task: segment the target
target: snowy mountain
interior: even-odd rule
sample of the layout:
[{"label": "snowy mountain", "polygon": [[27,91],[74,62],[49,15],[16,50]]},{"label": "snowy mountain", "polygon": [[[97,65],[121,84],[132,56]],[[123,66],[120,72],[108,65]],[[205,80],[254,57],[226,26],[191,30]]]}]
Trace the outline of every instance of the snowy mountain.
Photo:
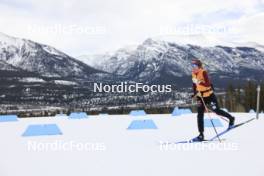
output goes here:
[{"label": "snowy mountain", "polygon": [[[86,55],[78,56],[77,59],[99,70],[103,70],[107,72],[112,72],[112,68],[115,67],[115,63],[116,62],[124,62],[127,57],[129,57],[134,50],[136,50],[137,46],[127,46],[125,47],[120,49],[114,52],[108,52],[104,54],[88,55]],[[115,59],[116,60],[112,62],[108,62],[109,58]],[[105,65],[106,62],[110,64],[111,65]],[[114,65],[112,65],[113,63]]]},{"label": "snowy mountain", "polygon": [[12,71],[18,71],[18,69],[11,65],[2,60],[0,60],[0,66],[1,70]]},{"label": "snowy mountain", "polygon": [[245,42],[243,43],[233,43],[237,46],[242,46],[247,47],[254,48],[260,51],[264,52],[264,45],[259,44],[255,42]]},{"label": "snowy mountain", "polygon": [[230,38],[228,39],[220,35],[201,34],[184,34],[180,35],[172,35],[158,36],[151,39],[159,41],[165,41],[175,43],[176,41],[178,45],[186,45],[188,44],[192,45],[196,45],[204,47],[207,47],[219,45],[230,46],[232,47],[237,46],[235,43],[231,42]]},{"label": "snowy mountain", "polygon": [[179,81],[183,85],[185,86],[186,78],[190,76],[191,70],[191,61],[194,57],[199,58],[203,61],[205,68],[210,71],[212,78],[216,80],[217,84],[224,81],[231,81],[245,79],[243,80],[252,79],[259,79],[264,72],[264,52],[252,47],[229,47],[225,46],[203,47],[195,45],[185,44],[187,45],[159,40],[147,39],[134,50],[129,50],[121,49],[107,59],[103,58],[99,65],[90,65],[100,69],[115,74],[124,76],[130,80],[140,81],[149,83],[153,82],[164,83],[171,83]]},{"label": "snowy mountain", "polygon": [[82,55],[77,57],[75,57],[79,60],[88,65],[90,65],[94,67],[95,68],[100,68],[100,67],[106,60],[112,56],[110,53],[105,53],[107,54],[103,54],[89,55]]},{"label": "snowy mountain", "polygon": [[[85,78],[89,76],[90,74],[100,72],[83,63],[52,47],[34,42],[29,40],[11,37],[4,34],[0,33],[0,61],[10,65],[16,68],[31,72],[37,73],[43,76],[48,77],[70,77]],[[5,69],[2,66],[1,69]]]},{"label": "snowy mountain", "polygon": [[[245,47],[237,47],[217,46],[213,47],[174,43],[161,40],[147,39],[141,45],[122,48],[115,52],[102,55],[91,56],[91,55],[78,57],[78,60],[52,47],[28,40],[11,37],[0,33],[0,98],[1,102],[10,103],[35,103],[63,105],[67,106],[70,103],[74,102],[78,105],[101,106],[117,105],[131,103],[145,103],[148,101],[162,103],[174,100],[181,100],[189,90],[184,89],[187,87],[191,87],[190,75],[191,73],[191,60],[195,57],[199,58],[204,62],[205,68],[209,70],[215,87],[228,86],[227,82],[237,83],[241,83],[248,79],[258,80],[263,79],[264,69],[264,55],[263,51],[248,46],[250,45],[255,46],[261,49],[261,45],[249,44]],[[93,82],[106,82],[116,84],[122,81],[162,84],[173,84],[180,88],[185,88],[169,94],[157,94],[150,99],[151,95],[129,94],[98,94],[93,92]]]},{"label": "snowy mountain", "polygon": [[60,51],[52,47],[34,42],[29,40],[16,38],[0,33],[0,79],[1,83],[0,88],[0,99],[1,103],[12,104],[21,104],[26,103],[39,104],[59,104],[59,105],[80,99],[86,98],[92,94],[91,87],[91,82],[104,78],[108,81],[113,79],[110,74],[98,70],[91,67],[80,61],[75,59]]}]

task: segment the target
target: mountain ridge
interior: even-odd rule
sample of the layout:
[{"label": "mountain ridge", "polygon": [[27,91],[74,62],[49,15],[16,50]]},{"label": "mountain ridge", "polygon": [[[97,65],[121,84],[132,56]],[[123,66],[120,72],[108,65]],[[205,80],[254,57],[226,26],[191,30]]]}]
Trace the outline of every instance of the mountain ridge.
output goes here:
[{"label": "mountain ridge", "polygon": [[[200,58],[204,64],[204,67],[209,70],[213,78],[220,82],[222,78],[227,78],[229,81],[241,79],[246,80],[250,79],[257,80],[260,74],[264,74],[264,52],[263,52],[252,47],[244,46],[231,47],[227,46],[222,46],[204,47],[190,44],[180,45],[174,42],[170,42],[155,40],[149,38],[139,45],[138,45],[136,49],[131,51],[123,51],[124,55],[117,52],[108,58],[104,58],[104,62],[101,62],[100,65],[91,65],[98,69],[111,73],[124,76],[130,80],[151,83],[153,82],[158,83],[165,82],[172,83],[175,81],[181,81],[181,77],[185,78],[190,76],[191,70],[191,60],[194,58]],[[223,83],[227,83],[225,80]]]},{"label": "mountain ridge", "polygon": [[32,72],[36,72],[46,77],[62,77],[62,78],[66,77],[87,78],[90,74],[97,73],[102,73],[102,72],[89,66],[78,60],[50,46],[42,44],[29,40],[11,37],[0,32],[0,60],[6,62],[14,67],[19,68],[26,71]]}]

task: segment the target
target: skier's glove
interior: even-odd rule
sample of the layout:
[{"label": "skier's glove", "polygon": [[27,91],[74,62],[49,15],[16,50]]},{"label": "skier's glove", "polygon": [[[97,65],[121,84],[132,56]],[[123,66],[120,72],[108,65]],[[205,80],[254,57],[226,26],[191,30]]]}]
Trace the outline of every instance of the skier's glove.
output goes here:
[{"label": "skier's glove", "polygon": [[192,98],[201,97],[202,97],[201,93],[200,92],[196,92],[198,93],[191,95]]},{"label": "skier's glove", "polygon": [[202,97],[202,96],[201,92],[197,92],[196,96],[198,97]]}]

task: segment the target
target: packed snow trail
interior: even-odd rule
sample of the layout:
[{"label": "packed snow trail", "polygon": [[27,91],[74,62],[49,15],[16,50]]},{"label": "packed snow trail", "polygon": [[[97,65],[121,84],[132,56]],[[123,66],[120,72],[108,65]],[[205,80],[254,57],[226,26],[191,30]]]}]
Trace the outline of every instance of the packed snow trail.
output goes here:
[{"label": "packed snow trail", "polygon": [[[149,175],[154,176],[197,175],[197,171],[203,170],[203,175],[226,176],[236,175],[243,176],[253,175],[254,176],[260,176],[264,175],[264,161],[259,157],[263,155],[264,141],[262,141],[264,117],[262,113],[259,120],[255,120],[240,128],[231,131],[225,134],[225,141],[220,144],[228,148],[217,150],[211,147],[219,144],[219,142],[204,144],[188,144],[186,148],[177,148],[178,145],[169,145],[167,149],[163,148],[156,143],[161,142],[172,141],[189,138],[197,134],[196,114],[187,114],[175,117],[170,114],[163,115],[149,115],[138,117],[134,117],[127,115],[122,115],[90,116],[86,119],[68,119],[63,117],[37,118],[33,118],[21,119],[17,122],[8,122],[0,123],[0,131],[1,145],[0,176],[19,176],[23,175],[32,176],[53,176],[60,175],[69,176],[73,175],[84,176],[90,175],[103,176],[107,175],[114,176],[144,176]],[[31,124],[57,124],[64,135],[50,136],[26,137],[21,136],[25,129]],[[140,130],[126,130],[132,120],[151,119],[156,123],[158,129]],[[65,144],[88,144],[88,149],[84,150],[77,147],[68,150],[48,145],[56,143]],[[236,124],[249,119],[253,114],[241,113],[233,113],[237,118]],[[214,135],[212,128],[205,128],[205,137],[209,138]],[[222,127],[218,127],[220,131],[225,129],[227,126]],[[181,147],[186,147],[185,144]]]}]

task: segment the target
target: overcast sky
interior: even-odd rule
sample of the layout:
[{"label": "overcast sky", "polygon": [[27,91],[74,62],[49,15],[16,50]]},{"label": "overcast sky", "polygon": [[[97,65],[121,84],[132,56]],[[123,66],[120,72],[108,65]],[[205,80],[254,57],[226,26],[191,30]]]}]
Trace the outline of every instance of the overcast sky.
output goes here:
[{"label": "overcast sky", "polygon": [[201,35],[214,37],[232,41],[249,41],[264,44],[264,0],[176,0],[82,0],[47,0],[43,1],[37,0],[0,0],[0,31],[9,35],[25,38],[53,46],[73,56],[77,56],[85,54],[90,54],[103,53],[107,51],[112,51],[124,46],[138,44],[142,43],[146,39],[151,37],[158,38],[174,39],[177,40],[177,36],[188,35]]}]

